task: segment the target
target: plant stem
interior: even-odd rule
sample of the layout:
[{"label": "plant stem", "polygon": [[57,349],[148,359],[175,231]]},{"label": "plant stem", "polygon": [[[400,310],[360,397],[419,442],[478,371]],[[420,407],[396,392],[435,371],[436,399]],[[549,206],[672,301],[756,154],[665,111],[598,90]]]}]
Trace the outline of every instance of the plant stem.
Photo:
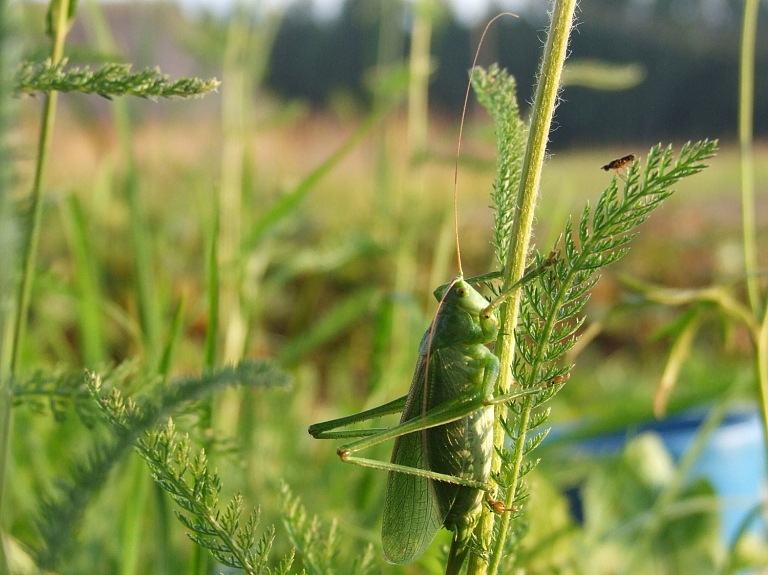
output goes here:
[{"label": "plant stem", "polygon": [[[516,204],[516,217],[512,227],[510,247],[504,273],[504,288],[511,286],[523,276],[532,233],[533,216],[541,179],[541,174],[552,118],[557,102],[561,76],[577,0],[556,0],[552,13],[552,19],[540,71]],[[514,328],[517,323],[521,295],[518,291],[503,308],[501,315],[500,337],[496,344],[500,361],[500,373],[496,393],[507,394],[512,387],[511,367],[514,356]],[[498,571],[510,525],[510,515],[504,513],[495,542],[493,538],[494,514],[489,510],[484,510],[480,522],[478,535],[482,546],[488,549],[493,541],[486,573],[495,575]],[[517,489],[527,422],[531,411],[531,400],[525,398],[520,419],[520,432],[516,438],[518,459],[513,466],[513,482],[506,498],[508,508],[515,499]],[[506,436],[500,420],[507,418],[507,407],[496,406],[494,441],[496,448],[492,462],[492,474],[497,474],[502,466],[498,450],[504,443]],[[480,575],[486,572],[486,567],[481,559],[472,555],[467,575]]]},{"label": "plant stem", "polygon": [[[24,248],[24,268],[19,290],[10,365],[11,374],[15,375],[18,369],[21,346],[25,333],[38,247],[42,218],[42,184],[45,175],[55,119],[57,92],[46,93],[37,152],[37,159],[31,195],[30,211],[32,215],[29,231]],[[53,62],[58,63],[63,55],[65,39],[68,29],[69,0],[60,0],[51,56]]]},{"label": "plant stem", "polygon": [[249,120],[250,110],[249,105],[253,82],[247,59],[250,37],[253,33],[247,20],[240,18],[233,18],[229,25],[223,65],[223,81],[227,88],[222,93],[222,107],[221,111],[223,136],[221,182],[218,192],[219,211],[218,240],[219,294],[221,325],[213,327],[221,328],[224,339],[222,359],[226,363],[235,363],[243,357],[247,328],[243,314],[240,294],[242,241],[241,236],[243,205],[243,178],[247,136],[253,133]]},{"label": "plant stem", "polygon": [[[16,27],[7,0],[0,0],[0,251],[3,255],[3,264],[0,268],[0,434],[0,502],[2,498],[2,486],[5,475],[13,401],[9,389],[12,383],[10,375],[10,361],[12,336],[14,325],[12,305],[15,280],[15,270],[17,262],[16,211],[13,207],[13,157],[9,144],[9,135],[11,131],[11,118],[14,108],[12,95],[13,89],[13,72],[17,64],[17,45],[14,31]],[[4,546],[0,543],[0,574],[4,575],[9,572]]]},{"label": "plant stem", "polygon": [[764,429],[766,436],[766,442],[768,445],[768,312],[766,312],[761,323],[759,331],[756,332],[755,353],[755,359],[758,382],[760,393]]},{"label": "plant stem", "polygon": [[740,146],[743,235],[746,281],[750,306],[755,317],[760,317],[762,304],[760,300],[758,270],[754,196],[753,124],[754,94],[754,57],[759,0],[745,0],[740,63],[739,108],[739,136]]},{"label": "plant stem", "polygon": [[753,120],[754,98],[754,58],[759,0],[745,0],[740,63],[739,108],[739,128],[743,234],[743,244],[745,263],[746,282],[749,304],[755,318],[760,325],[754,332],[755,346],[755,362],[766,443],[768,444],[768,305],[762,301],[759,286],[754,193]]},{"label": "plant stem", "polygon": [[[42,190],[54,125],[57,100],[57,92],[46,93],[38,143],[37,158],[31,196],[30,212],[31,216],[28,226],[28,233],[24,246],[24,259],[22,276],[18,291],[8,367],[8,375],[11,380],[17,373],[19,368],[21,348],[25,335],[35,269],[41,227],[43,206]],[[11,433],[11,405],[4,402],[0,416],[0,518],[2,518],[2,505],[8,453],[8,445]],[[52,63],[57,63],[62,59],[65,41],[69,26],[69,0],[60,0],[55,25],[51,57]],[[6,572],[5,560],[0,567]]]},{"label": "plant stem", "polygon": [[410,78],[408,90],[408,112],[407,135],[409,158],[410,162],[422,154],[427,144],[428,130],[428,87],[430,71],[430,57],[432,26],[435,6],[432,0],[421,0],[414,5],[414,18],[409,62]]}]

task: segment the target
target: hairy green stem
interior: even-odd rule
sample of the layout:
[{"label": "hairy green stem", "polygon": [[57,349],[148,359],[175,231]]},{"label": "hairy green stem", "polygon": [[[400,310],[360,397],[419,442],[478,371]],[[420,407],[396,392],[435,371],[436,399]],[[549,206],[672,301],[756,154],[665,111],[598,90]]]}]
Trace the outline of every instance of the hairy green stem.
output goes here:
[{"label": "hairy green stem", "polygon": [[[557,102],[561,76],[577,0],[557,0],[552,11],[552,19],[540,71],[516,204],[516,217],[512,227],[510,247],[504,273],[504,289],[516,283],[524,274],[532,230],[534,211],[541,179],[541,175],[552,118]],[[489,510],[484,510],[480,521],[478,536],[483,548],[490,549],[488,566],[477,556],[472,556],[467,575],[480,575],[486,572],[495,575],[498,571],[510,525],[510,514],[502,515],[497,538],[493,540],[495,515]],[[502,312],[500,335],[497,347],[500,364],[500,371],[497,393],[502,394],[508,393],[512,385],[511,367],[514,356],[514,329],[518,320],[520,292],[511,297]],[[506,407],[497,406],[494,443],[498,450],[504,443],[506,434],[500,422],[508,416]],[[507,495],[507,508],[514,502],[518,484],[518,477],[522,464],[522,449],[517,449],[518,459],[513,465],[513,483]],[[525,423],[530,416],[532,401],[525,398],[520,422]],[[492,463],[492,474],[498,473],[501,467],[501,459],[496,450]],[[521,425],[516,441],[523,447],[525,440],[525,426]]]}]

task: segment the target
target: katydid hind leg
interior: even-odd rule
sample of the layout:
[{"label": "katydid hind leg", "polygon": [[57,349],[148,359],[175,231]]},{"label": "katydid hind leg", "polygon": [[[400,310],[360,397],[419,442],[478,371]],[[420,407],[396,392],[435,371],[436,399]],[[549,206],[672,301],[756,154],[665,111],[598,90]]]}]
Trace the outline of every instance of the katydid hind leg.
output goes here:
[{"label": "katydid hind leg", "polygon": [[[441,507],[434,488],[434,482],[426,478],[399,472],[390,472],[388,475],[382,522],[382,548],[387,561],[397,564],[409,564],[422,555],[442,526],[445,514]],[[399,438],[393,454],[392,463],[406,467],[425,469],[424,451],[421,442],[420,433],[412,433]]]},{"label": "katydid hind leg", "polygon": [[[313,424],[309,426],[308,431],[310,435],[317,439],[334,438],[343,437],[338,434],[329,434],[330,431],[356,423],[367,421],[382,416],[402,412],[408,396],[403,396],[387,403],[353,415]],[[350,434],[345,437],[352,437]]]},{"label": "katydid hind leg", "polygon": [[463,418],[479,409],[487,407],[487,400],[481,393],[468,396],[458,397],[451,401],[443,403],[425,412],[423,416],[418,416],[369,437],[364,438],[342,445],[338,449],[340,454],[352,454],[372,446],[391,439],[396,439],[411,433],[418,432],[447,424]]}]

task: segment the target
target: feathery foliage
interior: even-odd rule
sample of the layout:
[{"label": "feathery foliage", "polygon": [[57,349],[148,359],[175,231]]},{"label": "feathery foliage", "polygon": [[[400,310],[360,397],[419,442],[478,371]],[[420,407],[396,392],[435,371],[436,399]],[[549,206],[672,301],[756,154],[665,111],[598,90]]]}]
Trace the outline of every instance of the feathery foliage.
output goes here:
[{"label": "feathery foliage", "polygon": [[[11,386],[11,396],[15,408],[24,406],[38,413],[50,412],[57,421],[64,421],[70,409],[74,410],[87,427],[92,427],[95,418],[98,414],[98,407],[94,402],[88,383],[92,376],[88,371],[74,372],[68,371],[48,372],[37,369],[33,374],[21,380],[14,380]],[[116,367],[102,371],[102,381],[108,382],[108,387],[126,388],[139,374],[139,363],[132,361],[128,361]]]},{"label": "feathery foliage", "polygon": [[480,67],[475,68],[472,74],[472,85],[480,104],[484,106],[493,118],[497,137],[497,176],[493,185],[494,229],[493,244],[495,248],[498,265],[505,266],[515,211],[515,202],[521,174],[526,133],[525,125],[520,118],[516,95],[516,83],[514,77],[494,63],[487,71]]},{"label": "feathery foliage", "polygon": [[[540,429],[547,419],[550,410],[533,411],[553,397],[566,381],[571,367],[557,363],[578,340],[577,332],[585,319],[581,312],[589,297],[589,291],[599,279],[598,269],[618,260],[629,251],[626,244],[636,235],[635,229],[675,191],[671,188],[681,179],[697,173],[705,167],[704,161],[715,154],[716,142],[706,140],[692,145],[686,143],[675,160],[671,147],[654,146],[649,153],[643,170],[638,161],[629,170],[621,192],[618,186],[619,178],[615,176],[593,209],[587,203],[576,226],[569,218],[562,236],[562,249],[559,238],[555,248],[559,256],[556,262],[534,281],[524,285],[520,321],[515,334],[517,352],[513,366],[513,377],[522,388],[542,386],[544,390],[510,404],[513,416],[502,422],[509,439],[499,450],[502,462],[501,470],[496,480],[506,506],[518,510],[528,494],[522,479],[537,465],[538,460],[530,458],[531,453],[542,442],[548,431]],[[534,264],[539,265],[545,261],[544,255],[536,254]]]},{"label": "feathery foliage", "polygon": [[[188,435],[178,439],[173,422],[170,418],[164,428],[149,431],[136,442],[136,450],[147,463],[154,479],[173,499],[183,511],[175,510],[176,515],[189,531],[188,536],[199,546],[209,550],[216,560],[229,567],[243,570],[250,575],[284,575],[288,573],[293,561],[293,554],[285,556],[275,571],[266,566],[275,536],[274,526],[269,527],[258,541],[256,531],[261,513],[257,510],[251,512],[242,527],[243,499],[240,493],[234,496],[222,512],[218,500],[222,485],[218,473],[209,471],[207,458],[204,449],[193,455]],[[112,411],[117,425],[131,416],[123,405],[116,404]]]},{"label": "feathery foliage", "polygon": [[119,63],[108,63],[92,71],[88,66],[65,69],[68,60],[64,59],[54,64],[50,58],[42,62],[21,62],[16,77],[16,93],[52,92],[76,92],[96,94],[109,99],[115,96],[127,95],[148,98],[180,98],[201,97],[207,93],[217,89],[220,83],[217,79],[203,80],[196,78],[184,78],[171,82],[167,75],[163,75],[158,68],[152,69],[147,68],[139,72],[131,72],[131,64]]},{"label": "feathery foliage", "polygon": [[310,575],[334,575],[338,573],[346,573],[350,575],[366,575],[372,572],[374,567],[374,559],[373,546],[369,543],[365,548],[345,569],[341,570],[337,567],[338,546],[339,542],[336,520],[325,533],[318,517],[314,516],[309,521],[305,510],[298,497],[294,496],[286,483],[282,487],[282,508],[283,522],[290,538],[305,569]]},{"label": "feathery foliage", "polygon": [[[146,70],[132,75],[127,64],[108,64],[94,71],[87,68],[64,69],[67,61],[63,57],[66,38],[74,19],[77,5],[76,0],[51,0],[46,18],[47,30],[52,39],[50,58],[43,62],[21,63],[16,73],[15,92],[43,92],[45,96],[30,203],[28,224],[24,230],[22,272],[13,314],[12,337],[9,345],[3,340],[2,367],[4,384],[7,359],[8,382],[17,377],[22,347],[25,337],[43,218],[45,175],[52,139],[58,92],[73,91],[97,93],[105,97],[128,94],[144,97],[184,97],[200,95],[216,88],[219,82],[188,79],[171,82],[156,70]],[[169,386],[154,386],[146,397],[126,404],[140,407],[130,425],[94,435],[94,442],[86,454],[72,463],[69,481],[60,482],[58,495],[42,499],[38,521],[41,543],[35,554],[39,567],[51,569],[58,565],[61,557],[72,550],[76,527],[92,494],[104,484],[110,471],[139,434],[153,425],[168,411],[212,389],[238,381],[262,385],[264,377],[285,383],[285,376],[258,365],[242,365],[196,379],[186,379]],[[47,398],[54,415],[62,414],[64,398],[76,401],[82,398],[82,386],[70,378],[67,390],[61,387],[62,380],[37,377],[13,389],[15,400],[40,405],[41,398]],[[6,403],[0,406],[0,502],[3,498],[6,453],[10,436],[10,412]],[[0,80],[10,75],[5,52],[0,57]],[[86,384],[99,402],[97,379],[89,375]],[[4,30],[7,8],[0,6],[0,32]],[[0,570],[5,571],[5,558],[0,554]],[[5,229],[0,229],[0,240],[5,246]],[[2,289],[7,284],[2,275]],[[145,376],[144,383],[154,378]]]},{"label": "feathery foliage", "polygon": [[[67,554],[73,551],[73,542],[79,522],[91,496],[103,486],[110,472],[143,433],[148,431],[165,417],[205,394],[238,384],[259,388],[286,387],[290,380],[286,374],[269,363],[247,360],[231,366],[196,377],[181,378],[164,386],[147,386],[148,391],[143,397],[126,397],[114,384],[114,380],[105,380],[93,372],[86,375],[86,386],[109,425],[109,433],[104,437],[97,438],[85,455],[72,462],[69,480],[60,482],[59,493],[43,500],[37,520],[43,546],[35,552],[38,565],[50,569],[54,569]],[[143,384],[154,378],[144,375]]]}]

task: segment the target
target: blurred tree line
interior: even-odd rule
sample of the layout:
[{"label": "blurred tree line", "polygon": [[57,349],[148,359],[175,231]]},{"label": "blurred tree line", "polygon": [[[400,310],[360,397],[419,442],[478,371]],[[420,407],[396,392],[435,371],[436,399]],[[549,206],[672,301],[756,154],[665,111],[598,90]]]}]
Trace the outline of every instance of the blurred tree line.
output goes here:
[{"label": "blurred tree line", "polygon": [[[645,74],[641,83],[620,92],[568,85],[561,95],[569,104],[558,110],[552,144],[561,147],[581,143],[600,144],[617,141],[648,142],[675,139],[717,138],[732,139],[736,136],[739,47],[743,2],[739,0],[591,0],[580,5],[580,22],[571,44],[571,63],[585,58],[612,64],[639,64]],[[411,3],[394,0],[346,0],[338,16],[330,21],[316,18],[309,0],[291,5],[276,36],[267,83],[274,92],[286,98],[298,98],[322,107],[341,94],[368,106],[371,98],[366,88],[367,72],[378,64],[402,62],[408,51]],[[492,7],[487,16],[471,26],[460,21],[445,7],[435,12],[432,48],[434,70],[430,87],[432,111],[455,117],[459,114],[474,51],[486,21],[502,9]],[[496,60],[518,79],[520,102],[529,102],[539,58],[548,1],[518,2],[520,19],[503,18],[488,32],[480,60],[483,65]],[[768,137],[768,28],[763,5],[756,58],[755,136]]]}]

